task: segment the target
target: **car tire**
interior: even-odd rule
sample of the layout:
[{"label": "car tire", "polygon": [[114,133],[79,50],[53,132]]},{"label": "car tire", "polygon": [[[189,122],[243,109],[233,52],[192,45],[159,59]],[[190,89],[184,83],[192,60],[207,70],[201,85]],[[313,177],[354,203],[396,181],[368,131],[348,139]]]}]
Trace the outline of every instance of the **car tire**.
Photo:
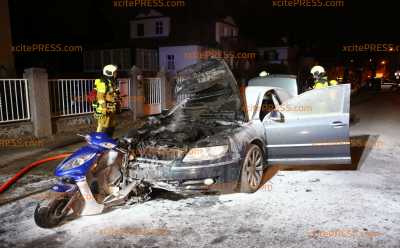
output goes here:
[{"label": "car tire", "polygon": [[262,180],[263,172],[263,165],[264,161],[263,152],[259,146],[252,144],[250,144],[246,151],[246,154],[241,167],[241,170],[239,186],[239,191],[243,193],[253,193],[258,190]]}]

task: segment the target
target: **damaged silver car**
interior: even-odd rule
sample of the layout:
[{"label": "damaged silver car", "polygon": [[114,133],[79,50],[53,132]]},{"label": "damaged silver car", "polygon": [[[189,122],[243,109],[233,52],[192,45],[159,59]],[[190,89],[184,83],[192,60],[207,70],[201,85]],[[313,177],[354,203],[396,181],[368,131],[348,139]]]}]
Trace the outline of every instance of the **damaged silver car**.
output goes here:
[{"label": "damaged silver car", "polygon": [[133,130],[125,137],[118,142],[104,133],[94,132],[83,136],[88,143],[59,164],[54,172],[59,181],[50,189],[52,194],[37,205],[34,216],[35,222],[39,227],[50,228],[57,226],[71,217],[98,214],[116,206],[139,203],[150,199],[154,189],[161,189],[182,193],[228,191],[255,192],[261,185],[264,169],[271,164],[307,164],[350,163],[349,122],[349,101],[350,89],[349,85],[341,85],[310,91],[297,95],[297,86],[295,77],[280,75],[253,79],[249,83],[242,101],[237,84],[231,72],[223,60],[211,59],[186,68],[178,74],[176,92],[181,101],[169,112],[148,118],[141,127]]},{"label": "damaged silver car", "polygon": [[347,84],[309,91],[298,95],[296,77],[282,75],[262,77],[251,80],[246,90],[245,99],[241,98],[236,80],[224,61],[217,59],[211,59],[190,66],[179,72],[176,79],[176,94],[181,101],[168,112],[157,116],[150,116],[142,127],[131,131],[125,138],[132,146],[132,154],[128,168],[129,178],[149,182],[153,187],[178,192],[201,192],[225,189],[227,185],[240,192],[254,192],[259,188],[265,167],[274,164],[323,164],[350,163],[349,116],[350,88]]}]

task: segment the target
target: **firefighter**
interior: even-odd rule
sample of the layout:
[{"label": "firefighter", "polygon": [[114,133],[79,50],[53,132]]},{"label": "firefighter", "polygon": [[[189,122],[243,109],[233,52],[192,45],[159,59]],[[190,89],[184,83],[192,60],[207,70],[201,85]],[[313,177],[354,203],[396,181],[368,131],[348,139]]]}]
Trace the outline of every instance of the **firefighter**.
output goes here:
[{"label": "firefighter", "polygon": [[313,89],[316,89],[325,88],[329,86],[333,86],[338,85],[338,82],[335,80],[330,80],[328,84],[328,79],[326,75],[325,70],[322,66],[315,66],[311,69],[311,73],[313,76],[314,80],[314,84]]},{"label": "firefighter", "polygon": [[311,74],[313,75],[314,81],[313,89],[317,89],[324,88],[329,86],[325,70],[322,66],[314,66],[311,70]]},{"label": "firefighter", "polygon": [[115,116],[120,110],[120,106],[121,100],[119,90],[117,87],[117,71],[118,67],[115,65],[106,65],[103,69],[103,75],[100,79],[96,79],[95,82],[96,101],[93,104],[94,109],[95,113],[94,116],[98,123],[96,132],[106,132],[111,138],[115,128]]}]

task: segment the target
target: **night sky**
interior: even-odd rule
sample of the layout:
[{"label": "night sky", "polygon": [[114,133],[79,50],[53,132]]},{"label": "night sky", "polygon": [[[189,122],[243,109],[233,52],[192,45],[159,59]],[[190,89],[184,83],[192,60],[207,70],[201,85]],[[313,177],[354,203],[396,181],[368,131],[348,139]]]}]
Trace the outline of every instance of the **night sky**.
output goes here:
[{"label": "night sky", "polygon": [[[345,0],[345,8],[280,8],[272,7],[271,0],[187,0],[185,8],[167,8],[158,9],[168,15],[196,15],[201,16],[224,15],[232,15],[239,25],[242,33],[261,42],[267,41],[270,36],[288,34],[295,39],[300,41],[321,40],[330,40],[333,35],[334,40],[341,39],[352,41],[356,39],[365,40],[398,40],[398,10],[394,5],[394,1],[387,0],[383,1]],[[125,25],[122,21],[133,18],[140,9],[136,8],[128,8],[124,9],[112,8],[112,0],[54,0],[50,1],[42,0],[35,1],[29,0],[10,0],[10,9],[13,28],[13,35],[14,41],[44,39],[58,39],[66,41],[90,42],[108,33],[103,27]]]},{"label": "night sky", "polygon": [[[400,44],[400,36],[398,32],[398,10],[394,5],[394,0],[375,1],[357,0],[345,0],[345,7],[329,8],[280,8],[272,7],[272,0],[186,0],[186,8],[158,8],[162,13],[169,16],[193,16],[202,18],[231,15],[239,26],[241,36],[252,39],[259,45],[264,45],[283,36],[288,37],[291,42],[301,47],[317,46],[328,51],[336,51],[331,47],[341,47],[342,44],[367,42],[396,43]],[[36,0],[9,0],[14,45],[24,43],[33,43],[38,42],[73,44],[88,46],[128,39],[128,21],[134,18],[137,13],[144,10],[137,8],[113,8],[112,0]]]}]

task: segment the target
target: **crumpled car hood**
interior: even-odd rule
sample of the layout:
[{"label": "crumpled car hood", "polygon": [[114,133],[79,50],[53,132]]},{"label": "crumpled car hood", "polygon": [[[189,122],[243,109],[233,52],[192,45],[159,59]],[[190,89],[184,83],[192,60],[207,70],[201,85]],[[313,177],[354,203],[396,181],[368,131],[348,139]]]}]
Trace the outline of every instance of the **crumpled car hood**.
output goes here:
[{"label": "crumpled car hood", "polygon": [[176,86],[175,91],[177,96],[183,95],[187,102],[181,107],[182,114],[182,118],[187,117],[193,119],[217,119],[223,121],[245,121],[245,114],[243,110],[239,89],[236,81],[232,73],[223,59],[211,59],[189,66],[178,72],[176,79]]},{"label": "crumpled car hood", "polygon": [[[231,132],[245,121],[245,115],[242,107],[240,95],[237,83],[227,65],[223,60],[211,59],[188,67],[179,72],[177,77],[176,94],[184,94],[185,98],[182,102],[178,104],[166,114],[149,117],[141,128],[132,131],[127,135],[133,138],[138,150],[140,151],[152,146],[156,150],[162,149],[178,148],[186,153],[191,147],[202,146],[209,146],[227,143],[226,134]],[[146,156],[145,152],[140,152],[142,157]],[[224,133],[226,135],[217,135]]]}]

